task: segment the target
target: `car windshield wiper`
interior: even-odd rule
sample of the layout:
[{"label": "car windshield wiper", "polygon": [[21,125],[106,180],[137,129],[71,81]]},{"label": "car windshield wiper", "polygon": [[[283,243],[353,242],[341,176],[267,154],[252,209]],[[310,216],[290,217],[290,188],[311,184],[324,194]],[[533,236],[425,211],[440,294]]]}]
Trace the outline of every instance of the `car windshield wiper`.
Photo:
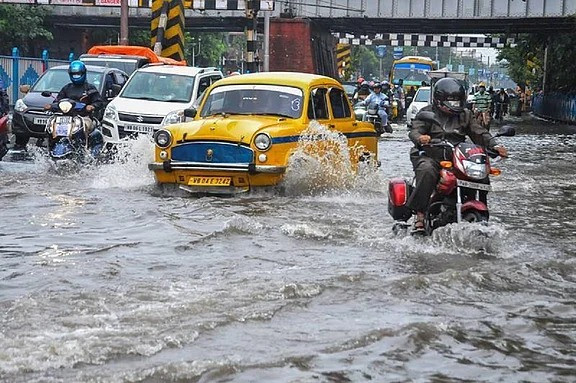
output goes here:
[{"label": "car windshield wiper", "polygon": [[140,97],[123,96],[126,98],[142,100],[159,101],[164,101],[153,97],[139,96]]},{"label": "car windshield wiper", "polygon": [[287,118],[295,118],[292,116],[287,114],[279,113],[254,113],[258,115],[269,116],[275,116]]}]

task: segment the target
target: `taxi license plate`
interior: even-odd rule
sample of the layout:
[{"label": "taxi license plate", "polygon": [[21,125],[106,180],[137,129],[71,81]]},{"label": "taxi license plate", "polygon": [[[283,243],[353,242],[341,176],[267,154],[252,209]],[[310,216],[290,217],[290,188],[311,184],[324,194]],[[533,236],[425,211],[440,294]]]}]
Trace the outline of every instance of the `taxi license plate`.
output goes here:
[{"label": "taxi license plate", "polygon": [[48,118],[46,117],[37,117],[33,119],[33,123],[36,125],[46,125]]},{"label": "taxi license plate", "polygon": [[124,128],[124,131],[142,133],[153,133],[154,129],[154,127],[150,126],[129,125],[128,125],[127,124]]},{"label": "taxi license plate", "polygon": [[457,185],[463,187],[480,190],[485,191],[491,191],[491,185],[472,182],[467,181],[463,180],[457,180]]},{"label": "taxi license plate", "polygon": [[190,177],[188,184],[190,186],[231,186],[231,177]]}]

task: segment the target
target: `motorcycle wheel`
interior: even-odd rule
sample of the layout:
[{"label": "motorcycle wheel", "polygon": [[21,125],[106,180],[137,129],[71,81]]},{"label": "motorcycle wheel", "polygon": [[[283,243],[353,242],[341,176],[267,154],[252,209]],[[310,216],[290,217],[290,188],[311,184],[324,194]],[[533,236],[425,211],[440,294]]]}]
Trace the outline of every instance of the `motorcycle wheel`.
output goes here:
[{"label": "motorcycle wheel", "polygon": [[465,213],[464,213],[462,217],[463,221],[469,222],[472,223],[487,222],[488,220],[488,214],[477,211],[470,211]]}]

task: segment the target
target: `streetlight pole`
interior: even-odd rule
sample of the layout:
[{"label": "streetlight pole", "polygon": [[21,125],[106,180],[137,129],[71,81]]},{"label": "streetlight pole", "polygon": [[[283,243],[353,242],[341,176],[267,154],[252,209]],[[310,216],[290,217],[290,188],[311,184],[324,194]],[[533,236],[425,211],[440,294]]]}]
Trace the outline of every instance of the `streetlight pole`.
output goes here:
[{"label": "streetlight pole", "polygon": [[120,10],[121,14],[120,37],[119,45],[128,45],[129,42],[128,37],[129,32],[128,31],[128,17],[129,15],[128,0],[121,0],[121,8]]},{"label": "streetlight pole", "polygon": [[199,55],[201,47],[201,38],[198,38],[198,53],[195,52],[195,48],[196,44],[194,37],[192,40],[192,65],[194,68],[195,64],[195,57]]}]

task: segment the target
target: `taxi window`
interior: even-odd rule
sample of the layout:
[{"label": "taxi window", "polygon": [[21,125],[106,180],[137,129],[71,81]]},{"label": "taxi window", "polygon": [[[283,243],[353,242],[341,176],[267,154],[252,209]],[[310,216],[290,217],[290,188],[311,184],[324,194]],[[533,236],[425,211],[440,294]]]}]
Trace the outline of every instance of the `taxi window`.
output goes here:
[{"label": "taxi window", "polygon": [[316,88],[311,91],[308,107],[308,118],[312,120],[328,119],[328,111],[326,101],[326,97],[327,89],[323,88]]},{"label": "taxi window", "polygon": [[331,88],[329,92],[329,96],[330,102],[332,109],[334,119],[335,118],[347,118],[351,117],[351,111],[347,99],[346,95],[341,89],[337,88]]}]

